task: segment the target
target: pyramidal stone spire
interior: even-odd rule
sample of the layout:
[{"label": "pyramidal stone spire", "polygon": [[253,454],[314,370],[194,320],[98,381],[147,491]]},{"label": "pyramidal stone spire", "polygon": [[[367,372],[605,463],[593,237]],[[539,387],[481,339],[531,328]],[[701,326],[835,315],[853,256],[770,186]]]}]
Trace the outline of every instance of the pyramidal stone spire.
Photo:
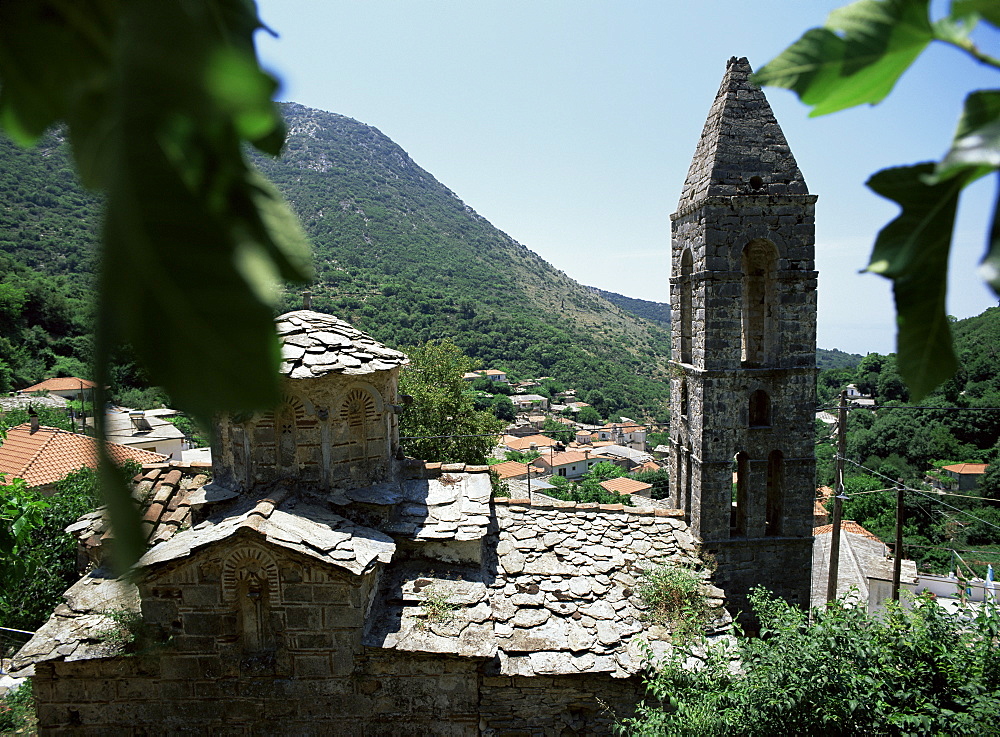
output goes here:
[{"label": "pyramidal stone spire", "polygon": [[761,89],[749,79],[752,70],[747,59],[732,57],[727,64],[727,69],[699,140],[682,192],[678,207],[679,211],[707,197],[715,196],[808,194],[806,184],[768,102]]}]

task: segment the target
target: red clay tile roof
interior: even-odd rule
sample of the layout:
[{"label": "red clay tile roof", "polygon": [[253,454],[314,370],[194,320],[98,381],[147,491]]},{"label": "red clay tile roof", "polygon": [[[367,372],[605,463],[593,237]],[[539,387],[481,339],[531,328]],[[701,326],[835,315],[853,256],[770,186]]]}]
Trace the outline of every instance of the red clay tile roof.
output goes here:
[{"label": "red clay tile roof", "polygon": [[[815,499],[814,504],[813,516],[815,517],[819,516],[824,517],[828,516],[828,512],[821,501]],[[831,527],[832,530],[832,524]]]},{"label": "red clay tile roof", "polygon": [[62,377],[47,379],[39,383],[19,391],[27,393],[42,391],[71,391],[83,389],[92,389],[97,386],[94,382],[76,377]]},{"label": "red clay tile roof", "polygon": [[527,477],[527,464],[514,461],[501,462],[490,467],[491,472],[495,472],[500,480],[504,480],[520,476]]},{"label": "red clay tile roof", "polygon": [[626,477],[620,477],[600,482],[600,485],[607,490],[621,494],[631,494],[647,490],[652,488],[652,484],[642,482]]},{"label": "red clay tile roof", "polygon": [[545,453],[537,460],[544,461],[554,467],[555,466],[567,465],[575,463],[583,462],[589,459],[608,460],[604,458],[594,455],[586,455],[582,452],[570,451],[565,452],[561,452],[550,455]]},{"label": "red clay tile roof", "polygon": [[510,439],[509,437],[505,439],[504,445],[512,450],[523,451],[529,450],[533,442],[539,448],[552,446],[558,441],[543,435],[537,434],[521,438]]},{"label": "red clay tile roof", "polygon": [[[855,521],[851,520],[843,520],[841,523],[841,531],[860,535],[867,538],[879,542],[883,541],[872,533],[868,531]],[[813,528],[813,536],[831,533],[833,529],[833,524],[829,524]]]},{"label": "red clay tile roof", "polygon": [[959,474],[966,474],[973,475],[984,474],[989,464],[982,464],[965,463],[946,466],[941,469]]},{"label": "red clay tile roof", "polygon": [[[32,434],[30,424],[26,423],[9,429],[0,449],[0,473],[24,479],[28,486],[40,486],[56,482],[71,472],[84,467],[97,468],[97,442],[94,438],[54,428],[42,426]],[[157,463],[166,460],[166,456],[109,442],[107,446],[111,459],[118,465],[132,459],[139,463]]]}]

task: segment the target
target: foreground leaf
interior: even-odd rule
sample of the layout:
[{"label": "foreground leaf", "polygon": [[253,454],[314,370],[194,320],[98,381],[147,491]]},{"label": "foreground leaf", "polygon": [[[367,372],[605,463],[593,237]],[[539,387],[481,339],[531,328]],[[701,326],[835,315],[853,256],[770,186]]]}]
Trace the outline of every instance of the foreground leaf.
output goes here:
[{"label": "foreground leaf", "polygon": [[952,3],[952,15],[959,16],[959,15],[976,14],[996,27],[1000,27],[1000,4],[995,0],[954,0]]},{"label": "foreground leaf", "polygon": [[966,99],[961,117],[950,149],[943,160],[938,164],[933,181],[940,181],[970,167],[975,169],[973,176],[978,177],[1000,168],[1000,90],[982,90],[971,93]]},{"label": "foreground leaf", "polygon": [[[987,251],[979,270],[980,275],[990,286],[995,294],[1000,298],[1000,181],[998,181],[998,189],[987,247]],[[997,179],[1000,180],[1000,172]]]},{"label": "foreground leaf", "polygon": [[954,373],[958,365],[953,349],[945,305],[948,258],[959,194],[969,180],[967,175],[958,175],[938,184],[929,184],[927,180],[934,170],[934,163],[882,170],[871,177],[867,184],[875,192],[899,204],[903,212],[882,229],[877,238],[867,270],[892,279],[898,322],[897,351],[899,371],[909,387],[912,399],[919,400]]},{"label": "foreground leaf", "polygon": [[876,104],[887,96],[899,78],[934,38],[929,16],[929,0],[860,0],[830,14],[824,27],[809,30],[796,42],[754,75],[756,84],[782,87],[793,90],[804,103],[813,107],[812,116],[823,115],[865,103]]}]

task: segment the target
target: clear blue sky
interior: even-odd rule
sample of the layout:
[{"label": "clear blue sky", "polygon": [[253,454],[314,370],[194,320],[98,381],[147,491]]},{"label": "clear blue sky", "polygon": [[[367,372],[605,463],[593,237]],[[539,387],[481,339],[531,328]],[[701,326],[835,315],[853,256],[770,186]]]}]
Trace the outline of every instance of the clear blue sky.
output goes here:
[{"label": "clear blue sky", "polygon": [[[703,0],[697,2],[666,0],[351,0],[258,0],[260,16],[280,37],[257,36],[262,62],[284,82],[278,98],[349,116],[379,129],[482,216],[579,282],[643,299],[668,302],[670,222],[698,137],[730,56],[746,56],[757,69],[842,3],[829,0]],[[1000,77],[949,48],[928,51],[883,104],[811,119],[792,92],[765,89],[811,191],[817,195],[817,262],[820,273],[819,346],[859,353],[894,351],[895,332],[890,283],[876,275],[860,275],[876,233],[898,210],[863,186],[876,169],[940,157],[948,145],[967,90],[997,85]],[[997,302],[974,273],[982,255],[995,184],[991,179],[968,193],[958,223],[950,270],[949,313],[962,317],[974,315]],[[982,40],[996,55],[1000,50],[996,34]]]}]

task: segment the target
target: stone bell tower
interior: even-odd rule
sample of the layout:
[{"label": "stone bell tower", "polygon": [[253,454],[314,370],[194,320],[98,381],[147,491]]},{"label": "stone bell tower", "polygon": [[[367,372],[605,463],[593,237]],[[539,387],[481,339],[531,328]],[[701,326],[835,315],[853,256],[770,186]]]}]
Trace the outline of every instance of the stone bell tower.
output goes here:
[{"label": "stone bell tower", "polygon": [[809,606],[813,500],[815,492],[814,428],[817,271],[814,264],[814,197],[810,193],[763,92],[750,81],[751,68],[746,58],[731,59],[699,140],[672,223],[672,266],[671,287],[673,365],[670,468],[673,504],[685,510],[691,527],[718,563],[715,583],[726,590],[731,608],[747,612],[746,593],[760,583],[794,604]]}]

